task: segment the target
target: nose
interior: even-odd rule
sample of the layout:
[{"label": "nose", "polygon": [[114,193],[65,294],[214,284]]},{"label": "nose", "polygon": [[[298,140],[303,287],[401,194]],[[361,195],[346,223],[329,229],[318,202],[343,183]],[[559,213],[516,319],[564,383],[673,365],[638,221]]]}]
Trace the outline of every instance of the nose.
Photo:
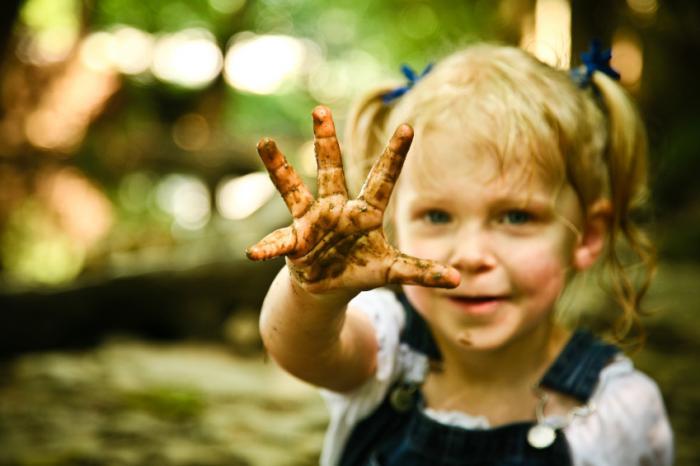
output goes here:
[{"label": "nose", "polygon": [[483,273],[493,269],[496,265],[496,259],[493,253],[487,232],[477,228],[465,229],[455,236],[455,242],[450,260],[450,265],[462,272],[473,274]]}]

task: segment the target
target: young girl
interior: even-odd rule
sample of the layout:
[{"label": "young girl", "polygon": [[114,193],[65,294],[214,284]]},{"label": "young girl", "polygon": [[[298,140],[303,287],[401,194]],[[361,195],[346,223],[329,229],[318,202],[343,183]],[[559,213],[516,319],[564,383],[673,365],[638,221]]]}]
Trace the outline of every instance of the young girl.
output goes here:
[{"label": "young girl", "polygon": [[[329,109],[317,106],[313,114],[319,186],[316,200],[269,138],[257,145],[261,157],[293,217],[292,226],[273,232],[246,252],[253,261],[285,255],[287,264],[274,281],[264,302],[259,326],[268,352],[287,371],[323,389],[332,416],[321,459],[322,465],[671,465],[672,435],[657,384],[641,373],[616,348],[581,330],[567,328],[556,319],[557,300],[573,276],[602,259],[608,264],[622,312],[617,330],[627,330],[636,320],[643,288],[635,288],[621,260],[620,243],[636,254],[650,273],[653,265],[649,244],[629,214],[646,196],[645,136],[639,116],[623,90],[600,69],[611,71],[597,51],[575,84],[567,74],[543,64],[517,48],[479,45],[449,56],[396,100],[382,88],[361,101],[349,119],[346,146],[355,174],[366,174],[369,160],[390,140],[355,199],[348,194],[334,126]],[[396,293],[386,285],[402,285]]]}]

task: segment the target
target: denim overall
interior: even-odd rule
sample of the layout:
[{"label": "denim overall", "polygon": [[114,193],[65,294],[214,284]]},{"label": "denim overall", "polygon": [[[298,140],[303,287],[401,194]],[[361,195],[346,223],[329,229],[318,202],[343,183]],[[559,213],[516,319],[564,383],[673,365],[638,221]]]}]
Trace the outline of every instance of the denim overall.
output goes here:
[{"label": "denim overall", "polygon": [[[553,444],[540,450],[528,444],[526,435],[535,422],[517,422],[490,429],[468,429],[440,424],[422,413],[423,402],[419,389],[415,390],[401,411],[390,400],[392,391],[403,382],[399,381],[391,388],[378,408],[355,426],[341,455],[340,466],[541,466],[549,465],[564,466],[572,464],[568,444],[563,432],[558,428]],[[574,397],[583,404],[587,402],[597,383],[600,371],[619,350],[614,346],[601,342],[585,331],[576,331],[540,382],[540,386]],[[402,295],[398,295],[406,316],[406,325],[401,337],[401,342],[433,359],[441,359],[439,351],[425,322]]]}]

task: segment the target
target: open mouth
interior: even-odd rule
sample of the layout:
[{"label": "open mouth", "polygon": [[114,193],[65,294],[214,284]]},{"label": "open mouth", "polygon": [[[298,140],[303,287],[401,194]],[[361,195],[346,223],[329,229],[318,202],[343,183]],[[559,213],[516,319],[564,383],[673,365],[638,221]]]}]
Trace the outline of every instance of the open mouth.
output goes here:
[{"label": "open mouth", "polygon": [[496,301],[502,301],[505,297],[497,296],[465,296],[461,297],[456,297],[450,298],[459,302],[476,304],[485,303]]},{"label": "open mouth", "polygon": [[484,314],[492,312],[499,308],[508,298],[505,296],[460,296],[456,297],[451,297],[450,300],[466,313],[473,314]]}]

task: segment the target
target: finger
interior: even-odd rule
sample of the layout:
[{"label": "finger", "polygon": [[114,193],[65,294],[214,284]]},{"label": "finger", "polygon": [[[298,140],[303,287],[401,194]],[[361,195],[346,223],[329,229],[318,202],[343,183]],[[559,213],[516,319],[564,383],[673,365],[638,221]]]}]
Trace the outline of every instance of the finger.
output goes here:
[{"label": "finger", "polygon": [[412,285],[418,285],[430,287],[455,288],[459,284],[461,277],[457,270],[434,261],[421,259],[403,254],[399,254],[387,273],[387,281],[390,283]]},{"label": "finger", "polygon": [[398,127],[391,139],[388,146],[373,166],[358,197],[359,199],[363,199],[371,205],[382,210],[386,208],[392,191],[402,167],[413,137],[413,130],[409,125],[403,124]]},{"label": "finger", "polygon": [[267,260],[276,257],[286,255],[294,252],[297,242],[296,231],[291,227],[286,227],[274,231],[266,236],[256,244],[246,249],[246,254],[249,259],[256,261]]},{"label": "finger", "polygon": [[268,138],[262,138],[257,146],[258,152],[268,172],[273,183],[282,196],[284,201],[294,218],[302,216],[308,209],[314,201],[313,196],[295,170],[287,161],[285,157],[279,150],[273,140]]},{"label": "finger", "polygon": [[340,194],[347,198],[347,191],[340,149],[336,135],[336,131],[330,110],[323,106],[317,106],[312,113],[314,125],[314,142],[318,171],[318,183],[319,197],[324,197],[335,194]]}]

